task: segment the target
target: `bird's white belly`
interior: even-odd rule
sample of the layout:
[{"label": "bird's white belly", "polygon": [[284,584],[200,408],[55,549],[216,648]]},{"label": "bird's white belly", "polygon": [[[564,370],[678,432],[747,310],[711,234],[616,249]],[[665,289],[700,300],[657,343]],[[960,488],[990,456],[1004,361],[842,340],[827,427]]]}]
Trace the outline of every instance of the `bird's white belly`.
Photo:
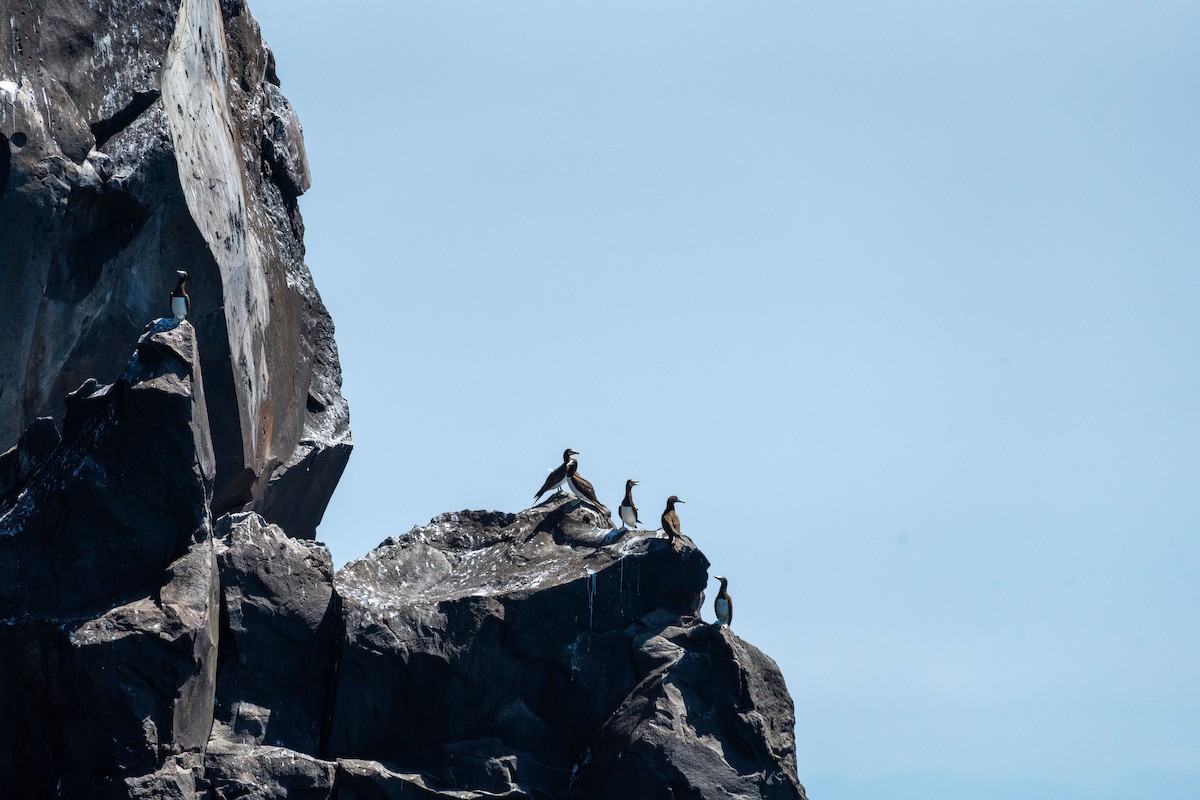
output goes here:
[{"label": "bird's white belly", "polygon": [[634,527],[636,524],[636,516],[632,507],[626,506],[622,506],[619,508],[619,512],[622,522],[628,527]]},{"label": "bird's white belly", "polygon": [[720,598],[716,599],[714,604],[716,616],[719,622],[726,623],[729,621],[729,602],[723,599]]},{"label": "bird's white belly", "polygon": [[174,317],[181,320],[185,319],[187,315],[187,302],[185,297],[171,297],[171,306]]}]

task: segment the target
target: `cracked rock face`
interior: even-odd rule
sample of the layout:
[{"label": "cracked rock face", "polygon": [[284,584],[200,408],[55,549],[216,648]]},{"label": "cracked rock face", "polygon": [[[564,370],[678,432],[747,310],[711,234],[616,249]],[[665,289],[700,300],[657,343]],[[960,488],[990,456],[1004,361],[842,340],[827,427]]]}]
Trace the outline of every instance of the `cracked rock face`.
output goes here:
[{"label": "cracked rock face", "polygon": [[203,391],[192,326],[171,321],[155,324],[139,340],[133,358],[114,385],[93,389],[70,423],[69,435],[0,506],[0,716],[22,723],[0,727],[0,782],[13,797],[125,797],[124,776],[153,773],[168,754],[201,751],[212,727],[218,633],[216,608],[219,585],[209,512],[213,469]]},{"label": "cracked rock face", "polygon": [[589,748],[579,784],[589,796],[644,798],[675,796],[796,798],[799,785],[796,773],[791,703],[775,662],[723,626],[668,627],[659,633],[639,638],[634,660],[638,686],[609,718]]},{"label": "cracked rock face", "polygon": [[[0,796],[5,800],[242,800],[760,798],[804,800],[796,774],[792,702],[775,663],[732,633],[697,619],[709,562],[687,537],[678,551],[656,532],[613,530],[611,519],[561,494],[522,512],[466,511],[440,516],[334,572],[327,548],[311,539],[352,448],[332,324],[305,266],[297,198],[311,183],[299,121],[279,88],[273,60],[242,0],[23,0],[5,5],[8,21],[0,30],[0,281],[5,308],[0,368],[0,720]],[[139,325],[165,311],[177,268],[190,272],[191,317]]]},{"label": "cracked rock face", "polygon": [[517,514],[481,511],[446,514],[382,545],[335,573],[324,545],[294,538],[251,511],[212,519],[213,460],[195,330],[188,322],[161,319],[146,329],[119,380],[108,386],[89,379],[68,398],[62,438],[42,420],[2,460],[18,467],[0,511],[0,717],[21,722],[0,729],[0,784],[12,798],[176,798],[180,800],[413,798],[804,798],[796,774],[791,701],[775,663],[726,629],[706,625],[696,618],[709,563],[687,537],[678,551],[658,532],[616,530],[596,512],[563,494]]},{"label": "cracked rock face", "polygon": [[585,507],[560,495],[520,514],[469,512],[444,515],[404,536],[387,540],[371,553],[339,570],[335,585],[343,601],[345,627],[329,740],[330,755],[340,757],[349,783],[374,786],[375,796],[461,796],[647,798],[698,797],[804,797],[796,776],[791,702],[775,664],[730,633],[696,621],[709,563],[686,537],[681,553],[653,532],[609,530]]},{"label": "cracked rock face", "polygon": [[329,550],[319,543],[294,539],[252,512],[222,516],[216,523],[216,552],[222,587],[222,649],[218,675],[215,737],[246,745],[268,745],[313,754],[321,751],[326,706],[332,682],[336,640],[340,628],[338,600],[333,590],[333,571]]},{"label": "cracked rock face", "polygon": [[211,418],[216,470],[213,507],[217,513],[252,508],[296,537],[311,538],[349,456],[351,441],[332,324],[304,263],[303,226],[296,200],[311,184],[299,120],[279,88],[272,58],[246,5],[236,0],[92,0],[25,0],[7,5],[7,22],[0,29],[0,146],[0,283],[4,288],[7,330],[0,355],[0,448],[10,448],[36,416],[64,417],[63,397],[89,376],[113,374],[142,321],[163,314],[177,269],[186,269]]}]

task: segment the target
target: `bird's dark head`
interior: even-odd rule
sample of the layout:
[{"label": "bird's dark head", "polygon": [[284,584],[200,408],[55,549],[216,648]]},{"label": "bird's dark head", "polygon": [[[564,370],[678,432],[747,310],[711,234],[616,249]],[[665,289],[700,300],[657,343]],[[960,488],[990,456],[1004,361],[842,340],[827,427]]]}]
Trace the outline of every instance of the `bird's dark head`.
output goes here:
[{"label": "bird's dark head", "polygon": [[580,454],[572,449],[569,448],[564,451],[563,456],[563,462],[565,463],[570,460],[571,456]]},{"label": "bird's dark head", "polygon": [[179,278],[181,282],[189,279],[189,275],[186,271],[182,270],[176,270],[176,273]]},{"label": "bird's dark head", "polygon": [[715,575],[714,576],[715,579],[721,582],[723,588],[728,584],[728,580],[725,576]]},{"label": "bird's dark head", "polygon": [[626,491],[630,490],[633,486],[638,485],[638,481],[630,479],[626,481]]},{"label": "bird's dark head", "polygon": [[678,503],[683,503],[686,501],[683,501],[676,496],[671,494],[667,501],[667,505],[669,509]]}]

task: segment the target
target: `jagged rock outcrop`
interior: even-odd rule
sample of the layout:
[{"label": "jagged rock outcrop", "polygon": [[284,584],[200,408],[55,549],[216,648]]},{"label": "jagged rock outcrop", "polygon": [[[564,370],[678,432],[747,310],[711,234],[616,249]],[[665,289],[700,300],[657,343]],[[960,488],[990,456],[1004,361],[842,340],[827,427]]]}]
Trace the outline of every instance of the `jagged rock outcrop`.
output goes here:
[{"label": "jagged rock outcrop", "polygon": [[[392,538],[335,574],[327,548],[311,539],[352,447],[332,324],[305,266],[298,198],[311,184],[299,121],[279,88],[273,60],[243,0],[23,0],[5,5],[0,72],[0,284],[4,288],[6,337],[0,346],[0,719],[0,796],[7,800],[136,798],[140,800],[377,800],[407,798],[804,798],[795,769],[792,704],[775,663],[729,631],[700,623],[696,613],[709,563],[686,537],[680,550],[652,532],[612,530],[612,521],[562,494],[518,514],[459,511]],[[190,272],[191,319],[140,323],[164,310],[176,268]]]},{"label": "jagged rock outcrop", "polygon": [[0,728],[0,784],[15,797],[126,797],[125,777],[155,773],[169,754],[200,753],[211,731],[217,657],[219,579],[211,539],[210,504],[213,460],[193,327],[172,322],[155,323],[140,339],[130,364],[114,384],[94,390],[69,420],[68,436],[0,507],[0,717],[16,722]]},{"label": "jagged rock outcrop", "polygon": [[61,441],[47,453],[58,432],[41,421],[2,462],[23,464],[0,509],[0,716],[25,723],[0,729],[0,784],[15,798],[176,798],[180,800],[410,798],[804,798],[796,776],[791,702],[775,663],[729,632],[696,618],[709,563],[686,536],[679,551],[656,532],[618,530],[589,507],[562,494],[518,514],[458,511],[394,538],[335,573],[325,546],[294,538],[253,512],[228,513],[213,521],[213,460],[195,330],[189,323],[163,319],[147,328],[120,379],[108,386],[91,379],[69,396]]},{"label": "jagged rock outcrop", "polygon": [[680,553],[656,533],[606,530],[593,512],[562,496],[519,514],[468,512],[444,515],[339,570],[336,586],[344,604],[345,627],[329,743],[330,756],[377,761],[379,766],[343,761],[347,781],[386,797],[429,796],[585,797],[602,798],[744,797],[797,798],[804,792],[796,780],[792,705],[775,664],[729,632],[699,622],[696,616],[709,562],[686,537]]},{"label": "jagged rock outcrop", "polygon": [[3,4],[7,22],[0,32],[0,154],[0,283],[4,288],[6,333],[0,348],[0,448],[9,448],[37,415],[61,421],[67,411],[62,398],[89,376],[113,375],[142,322],[164,312],[176,268],[189,271],[192,313],[203,358],[216,464],[213,506],[217,513],[252,508],[296,537],[311,537],[350,454],[351,440],[332,323],[304,265],[303,226],[296,200],[311,184],[299,121],[278,86],[273,58],[243,0],[93,0],[24,0]]},{"label": "jagged rock outcrop", "polygon": [[315,754],[321,752],[340,621],[340,605],[333,587],[333,571],[330,553],[322,544],[290,538],[277,526],[267,524],[255,513],[242,513],[222,516],[217,523],[216,551],[221,581],[222,647],[218,677],[215,737],[246,745],[266,745]]},{"label": "jagged rock outcrop", "polygon": [[795,766],[792,705],[778,668],[771,659],[724,627],[696,625],[685,627],[673,626],[640,639],[633,659],[639,683],[606,722],[585,753],[584,767],[578,784],[588,796],[631,798],[669,797],[664,786],[677,796],[795,798],[798,781]]},{"label": "jagged rock outcrop", "polygon": [[38,417],[21,436],[18,442],[0,456],[0,500],[7,497],[15,489],[24,484],[47,459],[60,442],[61,437],[53,419],[49,417]]}]

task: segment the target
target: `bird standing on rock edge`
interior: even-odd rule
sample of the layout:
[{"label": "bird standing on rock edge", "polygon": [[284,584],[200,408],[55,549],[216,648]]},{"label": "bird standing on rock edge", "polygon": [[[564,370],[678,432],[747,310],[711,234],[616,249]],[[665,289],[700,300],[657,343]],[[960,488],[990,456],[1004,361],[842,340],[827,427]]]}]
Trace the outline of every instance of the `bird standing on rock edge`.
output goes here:
[{"label": "bird standing on rock edge", "polygon": [[728,580],[725,576],[713,576],[720,581],[721,585],[720,591],[714,601],[714,612],[718,625],[730,626],[733,614],[733,605],[731,597],[727,591]]},{"label": "bird standing on rock edge", "polygon": [[593,485],[582,476],[578,474],[578,465],[576,461],[572,461],[567,467],[567,484],[573,494],[593,506],[599,511],[606,515],[610,515],[611,511],[598,500]]},{"label": "bird standing on rock edge", "polygon": [[190,299],[185,290],[184,286],[189,276],[187,272],[182,270],[177,270],[178,281],[176,286],[170,296],[170,305],[173,316],[178,320],[182,321],[187,317],[190,312]]},{"label": "bird standing on rock edge", "polygon": [[579,453],[569,448],[563,452],[563,463],[552,471],[539,491],[535,495],[534,500],[535,502],[544,494],[552,488],[556,486],[565,487],[568,475],[569,465],[575,463],[571,457]]},{"label": "bird standing on rock edge", "polygon": [[676,503],[684,503],[677,496],[673,495],[668,498],[666,508],[663,513],[661,518],[663,530],[671,541],[674,548],[678,551],[681,535],[681,528],[679,518],[675,510]]},{"label": "bird standing on rock edge", "polygon": [[633,486],[638,485],[638,481],[630,479],[626,483],[625,496],[619,508],[619,517],[627,529],[635,529],[640,522],[637,508],[632,498],[631,491]]}]

